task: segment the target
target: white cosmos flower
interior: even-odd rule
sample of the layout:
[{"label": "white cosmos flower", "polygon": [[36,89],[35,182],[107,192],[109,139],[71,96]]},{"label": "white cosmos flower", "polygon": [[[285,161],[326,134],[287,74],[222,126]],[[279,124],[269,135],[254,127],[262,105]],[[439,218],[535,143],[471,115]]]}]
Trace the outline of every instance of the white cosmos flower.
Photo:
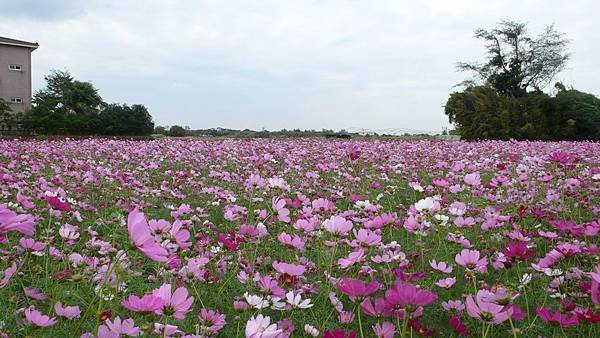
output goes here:
[{"label": "white cosmos flower", "polygon": [[268,307],[270,305],[269,301],[257,295],[252,295],[245,291],[244,296],[248,304],[252,307],[258,309],[262,309]]},{"label": "white cosmos flower", "polygon": [[301,294],[300,293],[296,294],[295,295],[293,291],[289,291],[286,295],[287,302],[293,307],[295,308],[299,308],[304,309],[312,307],[315,304],[311,304],[311,300],[309,299],[302,300],[301,298]]},{"label": "white cosmos flower", "polygon": [[317,337],[319,335],[319,331],[313,326],[309,324],[305,324],[304,329],[305,332],[309,335],[313,337]]},{"label": "white cosmos flower", "polygon": [[548,276],[559,276],[563,274],[563,271],[559,269],[552,269],[548,268],[543,272]]},{"label": "white cosmos flower", "polygon": [[282,329],[278,329],[276,324],[270,324],[270,316],[264,316],[261,314],[259,314],[255,317],[251,317],[248,321],[246,325],[245,332],[246,337],[260,338],[265,337],[276,337],[280,335],[283,331]]},{"label": "white cosmos flower", "polygon": [[432,208],[434,204],[434,198],[430,197],[427,197],[427,198],[419,200],[416,204],[415,202],[415,207],[417,210],[418,211],[428,210]]},{"label": "white cosmos flower", "polygon": [[532,279],[532,274],[526,273],[521,277],[520,282],[520,287],[522,287],[530,283]]},{"label": "white cosmos flower", "polygon": [[271,309],[282,311],[280,310],[285,310],[286,306],[286,303],[282,301],[280,297],[273,297],[269,296],[269,300],[272,305],[271,304]]}]

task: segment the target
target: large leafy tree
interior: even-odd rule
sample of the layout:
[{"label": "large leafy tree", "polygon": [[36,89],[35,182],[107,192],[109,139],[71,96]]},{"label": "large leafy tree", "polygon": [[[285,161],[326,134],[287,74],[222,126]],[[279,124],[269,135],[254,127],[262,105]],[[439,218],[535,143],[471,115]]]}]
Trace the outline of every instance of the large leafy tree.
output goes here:
[{"label": "large leafy tree", "polygon": [[90,115],[98,113],[100,107],[103,102],[97,90],[91,83],[75,80],[68,72],[53,70],[50,75],[45,76],[47,84],[46,88],[40,90],[35,93],[33,99],[33,104],[41,109],[54,111],[60,113],[70,113],[84,115]]},{"label": "large leafy tree", "polygon": [[530,88],[541,89],[548,85],[557,74],[563,70],[570,56],[566,49],[569,42],[563,34],[555,30],[553,25],[547,26],[541,34],[536,37],[531,37],[527,31],[527,24],[510,20],[500,21],[497,27],[491,30],[479,29],[475,31],[475,37],[484,41],[487,55],[483,62],[459,62],[457,66],[459,70],[473,72],[475,77],[462,83],[468,86],[481,82],[487,82],[502,95],[517,96],[523,96]]},{"label": "large leafy tree", "polygon": [[34,106],[31,111],[27,113],[23,120],[24,129],[42,134],[91,135],[108,135],[123,136],[150,135],[155,127],[151,116],[146,107],[142,105],[110,104],[104,103],[97,90],[91,83],[75,80],[67,71],[54,71],[46,77],[47,87],[36,92],[33,99]]}]

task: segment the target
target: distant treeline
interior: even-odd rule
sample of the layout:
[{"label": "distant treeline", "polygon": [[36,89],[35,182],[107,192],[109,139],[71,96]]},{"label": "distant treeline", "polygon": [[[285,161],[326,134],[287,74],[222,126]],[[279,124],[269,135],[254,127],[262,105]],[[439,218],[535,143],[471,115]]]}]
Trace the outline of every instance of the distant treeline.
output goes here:
[{"label": "distant treeline", "polygon": [[[258,131],[247,129],[242,130],[222,128],[199,129],[193,130],[188,127],[183,127],[178,125],[174,125],[170,127],[166,126],[157,126],[154,130],[154,135],[162,135],[174,137],[222,137],[245,138],[274,138],[297,137],[321,137],[340,138],[363,137],[398,137],[418,139],[429,139],[440,135],[420,134],[410,134],[406,133],[402,135],[393,135],[382,133],[371,133],[365,134],[348,132],[344,130],[336,131],[328,129],[316,130],[284,129],[277,131],[262,130]],[[443,132],[442,135],[447,135],[449,132]]]}]

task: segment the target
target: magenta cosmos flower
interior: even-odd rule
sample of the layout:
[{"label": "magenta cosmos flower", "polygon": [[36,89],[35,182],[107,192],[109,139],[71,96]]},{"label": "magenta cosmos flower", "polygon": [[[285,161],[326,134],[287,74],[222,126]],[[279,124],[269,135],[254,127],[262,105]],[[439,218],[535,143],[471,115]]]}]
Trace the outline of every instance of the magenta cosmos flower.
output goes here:
[{"label": "magenta cosmos flower", "polygon": [[386,313],[391,314],[398,315],[403,317],[405,312],[407,312],[412,315],[420,315],[422,312],[422,307],[430,304],[436,301],[438,297],[436,293],[421,288],[411,284],[405,284],[400,281],[397,281],[392,288],[385,292],[385,297]]},{"label": "magenta cosmos flower", "polygon": [[568,327],[578,325],[579,322],[576,314],[571,314],[571,316],[567,313],[563,313],[560,311],[553,312],[548,308],[537,307],[536,311],[537,315],[547,324],[553,324],[558,325],[562,327]]},{"label": "magenta cosmos flower", "polygon": [[468,314],[472,317],[488,323],[499,324],[507,320],[511,316],[512,312],[511,308],[488,301],[486,300],[494,294],[486,290],[479,290],[476,295],[475,301],[471,295],[468,295],[466,299],[466,309]]},{"label": "magenta cosmos flower", "polygon": [[364,281],[355,279],[350,279],[344,277],[341,284],[336,287],[339,291],[349,296],[349,297],[353,302],[355,298],[361,299],[374,293],[380,288],[381,284],[376,281],[372,281],[367,285]]},{"label": "magenta cosmos flower", "polygon": [[487,273],[487,257],[480,258],[480,252],[476,250],[463,249],[460,253],[455,256],[455,260],[457,264],[471,270],[475,270],[481,273]]},{"label": "magenta cosmos flower", "polygon": [[153,290],[153,295],[160,298],[164,301],[164,306],[156,310],[155,313],[161,315],[173,316],[173,317],[182,321],[190,310],[194,300],[193,296],[188,298],[188,290],[184,287],[177,288],[172,294],[171,284],[164,284],[159,288]]}]

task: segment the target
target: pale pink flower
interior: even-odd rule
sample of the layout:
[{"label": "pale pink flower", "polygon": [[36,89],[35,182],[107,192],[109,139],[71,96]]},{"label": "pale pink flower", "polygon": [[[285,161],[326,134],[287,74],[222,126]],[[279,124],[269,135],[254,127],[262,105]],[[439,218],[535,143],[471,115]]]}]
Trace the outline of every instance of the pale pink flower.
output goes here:
[{"label": "pale pink flower", "polygon": [[278,328],[276,323],[271,324],[269,316],[263,316],[261,313],[256,316],[251,317],[246,324],[245,333],[246,338],[275,338],[279,336],[284,330]]},{"label": "pale pink flower", "polygon": [[466,309],[468,314],[472,317],[488,323],[499,324],[507,320],[512,315],[512,308],[486,301],[485,298],[489,296],[490,292],[486,290],[478,290],[475,301],[471,295],[468,295],[466,301]]},{"label": "pale pink flower", "polygon": [[342,236],[346,236],[353,226],[353,224],[351,221],[347,220],[343,217],[335,215],[331,217],[323,222],[324,226],[330,233]]},{"label": "pale pink flower", "polygon": [[117,316],[112,322],[109,318],[106,320],[104,325],[100,325],[98,329],[98,338],[109,338],[125,336],[136,337],[140,334],[140,330],[135,324],[133,319],[131,318],[124,320]]},{"label": "pale pink flower", "polygon": [[30,306],[24,310],[24,312],[27,322],[31,325],[42,327],[47,327],[52,326],[56,324],[56,319],[42,314],[32,306]]},{"label": "pale pink flower", "polygon": [[480,252],[476,250],[463,249],[460,253],[455,256],[455,260],[457,264],[471,270],[475,270],[482,273],[487,273],[487,257],[480,258]]},{"label": "pale pink flower", "polygon": [[81,313],[80,307],[76,306],[71,306],[63,307],[62,302],[58,301],[60,302],[55,303],[54,308],[56,315],[68,318],[68,319],[72,319],[79,318]]},{"label": "pale pink flower", "polygon": [[452,287],[456,282],[456,278],[455,277],[451,277],[449,278],[442,279],[434,283],[439,287],[448,289]]},{"label": "pale pink flower", "polygon": [[159,288],[153,290],[153,295],[160,298],[164,301],[164,306],[154,311],[156,314],[163,315],[172,315],[175,319],[183,320],[186,314],[191,311],[191,307],[195,297],[188,297],[188,290],[184,287],[179,287],[172,294],[171,284],[164,284]]},{"label": "pale pink flower", "polygon": [[429,262],[431,267],[434,269],[444,273],[451,273],[453,270],[451,266],[450,266],[445,262],[439,262],[439,263],[434,259]]},{"label": "pale pink flower", "polygon": [[306,270],[306,266],[287,263],[283,262],[276,261],[272,263],[273,268],[280,273],[289,275],[290,276],[301,276]]},{"label": "pale pink flower", "polygon": [[122,301],[122,305],[127,309],[131,311],[138,312],[151,312],[156,311],[163,307],[165,303],[163,299],[157,296],[153,295],[145,295],[141,298],[131,294],[128,298]]}]

